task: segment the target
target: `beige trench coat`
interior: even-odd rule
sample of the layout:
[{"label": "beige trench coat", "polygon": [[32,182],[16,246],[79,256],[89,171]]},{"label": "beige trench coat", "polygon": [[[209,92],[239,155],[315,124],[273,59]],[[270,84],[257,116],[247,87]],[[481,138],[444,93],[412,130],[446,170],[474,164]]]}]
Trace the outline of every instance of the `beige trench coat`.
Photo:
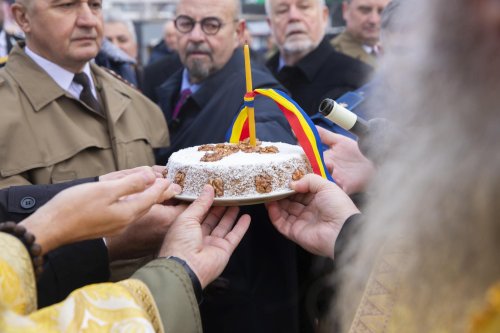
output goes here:
[{"label": "beige trench coat", "polygon": [[0,72],[0,189],[11,185],[36,184],[47,184],[100,175],[113,171],[144,165],[154,165],[153,148],[169,145],[166,122],[160,109],[139,92],[95,65],[91,64],[92,75],[107,117],[100,116],[59,87],[51,77],[25,54],[23,47],[18,45],[11,52],[8,63]]},{"label": "beige trench coat", "polygon": [[367,53],[362,46],[363,45],[350,34],[345,31],[331,40],[331,45],[339,52],[361,61],[373,67],[376,67],[377,61],[375,56]]}]

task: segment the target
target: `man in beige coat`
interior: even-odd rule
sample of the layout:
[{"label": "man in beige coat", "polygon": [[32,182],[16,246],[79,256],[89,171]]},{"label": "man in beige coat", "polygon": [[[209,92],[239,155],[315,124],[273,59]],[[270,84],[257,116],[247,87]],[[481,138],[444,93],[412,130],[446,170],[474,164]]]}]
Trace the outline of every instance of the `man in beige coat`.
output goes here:
[{"label": "man in beige coat", "polygon": [[[50,184],[82,178],[99,176],[113,171],[154,164],[153,148],[169,145],[167,128],[164,117],[158,107],[137,91],[90,62],[98,53],[103,37],[102,0],[80,0],[65,2],[42,0],[17,0],[12,6],[13,17],[26,35],[26,42],[15,47],[11,53],[7,64],[0,72],[0,99],[1,103],[0,142],[0,188],[16,185],[33,184]],[[157,204],[144,216],[118,237],[108,238],[105,247],[101,239],[96,240],[95,246],[106,249],[111,260],[139,257],[157,251],[168,226],[183,209],[179,206],[166,206]],[[89,278],[82,277],[82,284],[101,281],[103,276],[110,276],[106,258],[105,265],[89,269]],[[47,305],[65,296],[69,289],[58,294],[50,295],[39,301]],[[82,253],[75,250],[73,261],[82,262],[91,252]],[[36,204],[34,198],[24,200],[24,209]]]},{"label": "man in beige coat", "polygon": [[[64,5],[45,0],[18,0],[12,7],[14,17],[26,35],[26,44],[15,47],[5,68],[0,71],[0,99],[2,103],[2,121],[0,125],[0,188],[24,184],[47,184],[100,175],[116,170],[154,164],[153,148],[169,145],[168,134],[164,117],[159,109],[136,90],[89,62],[97,53],[101,44],[103,31],[101,0],[75,1],[68,5]],[[78,73],[85,73],[91,87],[86,88],[72,79]],[[97,106],[79,97],[87,93],[89,88]]]}]

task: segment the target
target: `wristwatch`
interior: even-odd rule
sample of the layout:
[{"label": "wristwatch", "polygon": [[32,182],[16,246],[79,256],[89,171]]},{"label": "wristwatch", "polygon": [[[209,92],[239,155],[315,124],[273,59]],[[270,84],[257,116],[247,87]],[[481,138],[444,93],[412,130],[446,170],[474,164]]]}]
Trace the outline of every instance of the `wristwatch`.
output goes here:
[{"label": "wristwatch", "polygon": [[198,304],[199,306],[203,301],[203,295],[201,286],[200,282],[198,278],[194,272],[186,262],[186,261],[178,257],[174,256],[169,256],[167,257],[163,257],[166,259],[175,261],[182,265],[182,266],[188,274],[192,283],[194,291]]}]

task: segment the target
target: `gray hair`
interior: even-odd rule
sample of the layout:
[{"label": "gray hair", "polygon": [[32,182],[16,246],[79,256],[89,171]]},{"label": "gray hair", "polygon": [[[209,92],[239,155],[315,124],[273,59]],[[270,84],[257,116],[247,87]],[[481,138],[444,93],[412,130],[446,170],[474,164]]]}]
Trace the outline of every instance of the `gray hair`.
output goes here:
[{"label": "gray hair", "polygon": [[111,15],[107,15],[106,17],[105,15],[104,23],[108,23],[112,24],[113,23],[120,23],[126,26],[127,29],[130,33],[134,42],[137,42],[137,37],[134,25],[132,21],[130,20],[119,18],[115,16]]},{"label": "gray hair", "polygon": [[[271,16],[272,13],[271,8],[271,0],[265,0],[265,9],[267,16]],[[325,0],[317,0],[321,6],[326,6],[326,4]]]}]

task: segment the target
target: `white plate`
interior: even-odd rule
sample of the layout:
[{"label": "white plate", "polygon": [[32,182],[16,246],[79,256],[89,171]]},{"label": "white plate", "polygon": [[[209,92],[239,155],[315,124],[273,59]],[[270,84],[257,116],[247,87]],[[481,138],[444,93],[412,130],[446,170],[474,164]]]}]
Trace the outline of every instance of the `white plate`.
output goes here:
[{"label": "white plate", "polygon": [[[291,190],[274,193],[258,195],[251,197],[243,197],[221,198],[215,198],[214,201],[213,206],[239,206],[259,204],[267,202],[279,200],[291,196],[297,192]],[[184,195],[176,195],[175,198],[182,201],[186,201],[190,202],[194,201],[197,197],[196,196]]]}]

